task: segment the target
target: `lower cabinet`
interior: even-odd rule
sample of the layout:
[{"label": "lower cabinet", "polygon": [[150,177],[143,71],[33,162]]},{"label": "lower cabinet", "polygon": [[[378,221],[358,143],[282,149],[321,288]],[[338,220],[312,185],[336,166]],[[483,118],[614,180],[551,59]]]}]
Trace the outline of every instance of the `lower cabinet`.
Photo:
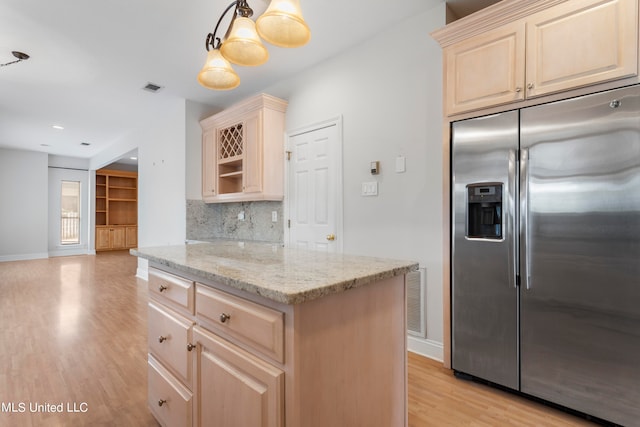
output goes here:
[{"label": "lower cabinet", "polygon": [[134,248],[137,246],[137,226],[96,226],[95,241],[95,251],[116,250],[120,250]]},{"label": "lower cabinet", "polygon": [[[182,278],[151,267],[149,275],[148,332],[149,370],[148,379],[148,405],[153,415],[161,425],[169,427],[186,426],[284,427],[284,370],[258,356],[263,352],[269,354],[275,348],[282,358],[283,326],[283,313]],[[245,348],[242,348],[222,337],[226,332]],[[255,337],[271,329],[272,333],[263,338]]]},{"label": "lower cabinet", "polygon": [[197,391],[195,398],[194,426],[232,426],[279,427],[284,426],[284,372],[230,343],[201,328],[195,327],[193,335],[196,343],[195,364],[196,375],[194,387]]},{"label": "lower cabinet", "polygon": [[248,427],[407,426],[406,385],[406,321],[404,276],[389,278],[344,292],[293,305],[283,304],[211,282],[202,284],[152,266],[149,270],[148,339],[149,380],[148,406],[160,425],[171,427],[189,426],[208,427]]}]

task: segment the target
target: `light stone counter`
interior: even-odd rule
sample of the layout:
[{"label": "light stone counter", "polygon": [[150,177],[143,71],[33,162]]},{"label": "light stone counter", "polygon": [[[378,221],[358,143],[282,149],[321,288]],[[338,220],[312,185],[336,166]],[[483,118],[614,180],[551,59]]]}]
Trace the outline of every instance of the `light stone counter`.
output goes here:
[{"label": "light stone counter", "polygon": [[158,264],[210,281],[220,283],[247,292],[257,294],[269,299],[286,304],[297,304],[407,273],[418,268],[418,264],[414,262],[340,254],[333,254],[283,247],[278,244],[229,241],[210,242],[149,248],[131,249],[132,254]]}]

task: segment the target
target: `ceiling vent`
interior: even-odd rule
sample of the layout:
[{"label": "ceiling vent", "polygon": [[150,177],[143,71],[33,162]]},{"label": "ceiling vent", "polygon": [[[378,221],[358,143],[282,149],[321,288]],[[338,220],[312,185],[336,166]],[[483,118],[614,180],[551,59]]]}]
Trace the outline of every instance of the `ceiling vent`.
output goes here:
[{"label": "ceiling vent", "polygon": [[154,93],[158,92],[161,88],[162,90],[162,86],[150,82],[145,86],[142,88],[145,90]]}]

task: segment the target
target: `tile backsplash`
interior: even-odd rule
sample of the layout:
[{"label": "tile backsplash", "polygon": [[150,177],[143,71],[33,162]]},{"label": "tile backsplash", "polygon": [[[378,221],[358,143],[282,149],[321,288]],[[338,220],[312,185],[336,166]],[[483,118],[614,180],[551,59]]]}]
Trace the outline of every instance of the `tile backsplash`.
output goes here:
[{"label": "tile backsplash", "polygon": [[[203,240],[220,238],[227,239],[259,241],[283,243],[284,239],[283,214],[283,202],[266,201],[207,204],[200,200],[186,200],[186,221],[187,225],[186,234],[188,240]],[[273,223],[272,216],[275,210],[277,217],[277,221]],[[244,220],[238,218],[243,211]]]}]

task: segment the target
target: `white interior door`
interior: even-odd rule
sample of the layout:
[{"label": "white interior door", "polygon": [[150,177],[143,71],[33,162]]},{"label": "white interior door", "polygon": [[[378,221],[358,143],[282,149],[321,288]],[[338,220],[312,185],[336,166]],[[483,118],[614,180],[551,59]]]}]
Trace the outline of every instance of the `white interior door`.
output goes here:
[{"label": "white interior door", "polygon": [[330,252],[342,252],[342,160],[341,122],[340,118],[292,132],[288,134],[288,147],[287,194],[285,208],[287,219],[285,226],[285,241],[289,247],[298,247]]}]

